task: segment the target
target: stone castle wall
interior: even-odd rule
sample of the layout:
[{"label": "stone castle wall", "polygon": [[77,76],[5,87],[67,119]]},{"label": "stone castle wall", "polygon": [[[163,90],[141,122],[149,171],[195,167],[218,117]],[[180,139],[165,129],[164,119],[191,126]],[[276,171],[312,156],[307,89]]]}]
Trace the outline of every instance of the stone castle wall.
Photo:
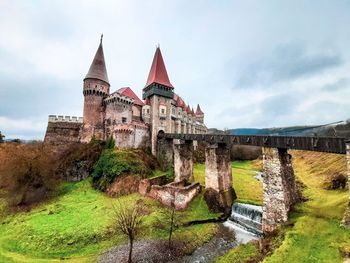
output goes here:
[{"label": "stone castle wall", "polygon": [[48,124],[44,141],[51,144],[56,145],[63,145],[68,143],[79,142],[80,140],[80,134],[83,123],[82,121],[82,117],[58,116],[54,115],[50,115],[49,118]]},{"label": "stone castle wall", "polygon": [[132,123],[130,124],[121,124],[115,125],[109,129],[111,130],[111,136],[115,139],[115,143],[116,147],[123,148],[144,148],[150,146],[150,135],[149,126],[141,123]]}]

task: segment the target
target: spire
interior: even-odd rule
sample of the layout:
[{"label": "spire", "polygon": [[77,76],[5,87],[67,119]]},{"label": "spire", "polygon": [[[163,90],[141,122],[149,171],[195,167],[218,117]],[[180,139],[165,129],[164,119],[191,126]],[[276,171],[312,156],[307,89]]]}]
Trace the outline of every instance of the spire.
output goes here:
[{"label": "spire", "polygon": [[194,114],[199,115],[203,115],[204,114],[199,105],[199,103],[197,106],[196,113]]},{"label": "spire", "polygon": [[191,114],[191,110],[189,105],[188,104],[186,110],[188,114]]},{"label": "spire", "polygon": [[109,84],[109,82],[105,63],[104,54],[102,44],[103,35],[101,35],[100,44],[96,52],[95,56],[87,74],[84,80],[89,78],[101,80]]},{"label": "spire", "polygon": [[145,87],[147,87],[153,83],[156,83],[161,84],[168,87],[173,88],[172,84],[170,83],[166,69],[162,55],[160,49],[158,44],[154,57],[147,81]]}]

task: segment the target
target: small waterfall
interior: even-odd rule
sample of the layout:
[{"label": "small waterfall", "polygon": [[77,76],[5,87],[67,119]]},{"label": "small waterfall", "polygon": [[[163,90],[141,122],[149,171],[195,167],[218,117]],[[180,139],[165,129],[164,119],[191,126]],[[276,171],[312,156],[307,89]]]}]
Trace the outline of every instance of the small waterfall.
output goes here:
[{"label": "small waterfall", "polygon": [[248,242],[253,239],[258,239],[262,234],[262,207],[260,206],[253,205],[241,203],[234,203],[232,207],[232,212],[230,217],[224,224],[224,225],[233,229],[236,233],[236,238],[240,243],[244,243]]}]

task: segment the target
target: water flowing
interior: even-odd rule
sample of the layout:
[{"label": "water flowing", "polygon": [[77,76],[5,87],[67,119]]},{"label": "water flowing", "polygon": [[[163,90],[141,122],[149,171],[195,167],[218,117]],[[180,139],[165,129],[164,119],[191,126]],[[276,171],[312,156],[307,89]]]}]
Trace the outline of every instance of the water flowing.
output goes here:
[{"label": "water flowing", "polygon": [[224,224],[224,225],[234,230],[236,234],[236,240],[240,243],[246,243],[254,239],[259,239],[262,234],[262,207],[260,206],[253,205],[241,203],[234,203],[231,215],[228,220]]}]

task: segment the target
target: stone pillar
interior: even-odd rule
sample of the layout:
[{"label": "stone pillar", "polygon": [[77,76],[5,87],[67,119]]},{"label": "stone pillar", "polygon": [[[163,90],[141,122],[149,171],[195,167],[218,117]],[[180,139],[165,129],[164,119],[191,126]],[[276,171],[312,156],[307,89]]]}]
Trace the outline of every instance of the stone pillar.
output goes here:
[{"label": "stone pillar", "polygon": [[174,161],[174,146],[173,139],[169,139],[161,138],[163,139],[158,139],[157,146],[157,155],[156,155],[158,160],[163,167],[165,169],[169,169],[173,167]]},{"label": "stone pillar", "polygon": [[343,220],[343,224],[347,227],[350,228],[350,140],[348,141],[346,141],[346,150],[347,168],[348,179],[349,191],[349,197],[348,206],[345,212]]},{"label": "stone pillar", "polygon": [[232,170],[230,156],[230,145],[226,144],[212,144],[206,147],[205,154],[206,161],[205,162],[205,185],[206,191],[205,198],[210,209],[216,211],[223,211],[229,216],[232,206],[233,202],[236,198],[236,195],[232,185]]},{"label": "stone pillar", "polygon": [[288,221],[288,213],[291,207],[297,200],[294,172],[291,160],[291,155],[288,154],[287,149],[275,148],[263,148],[263,190],[264,194],[263,215],[262,225],[264,233],[272,232],[278,225]]},{"label": "stone pillar", "polygon": [[185,179],[190,182],[194,181],[193,180],[193,142],[191,141],[184,141],[180,140],[174,142],[174,164],[175,182],[178,182],[184,179]]}]

